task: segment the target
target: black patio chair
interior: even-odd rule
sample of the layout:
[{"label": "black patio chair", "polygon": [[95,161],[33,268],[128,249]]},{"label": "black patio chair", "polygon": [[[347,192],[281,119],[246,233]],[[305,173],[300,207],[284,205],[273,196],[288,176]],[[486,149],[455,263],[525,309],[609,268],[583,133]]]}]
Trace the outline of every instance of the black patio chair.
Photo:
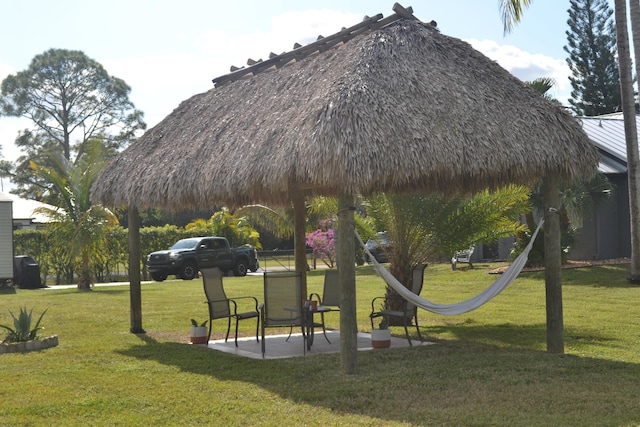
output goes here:
[{"label": "black patio chair", "polygon": [[[223,274],[221,270],[217,268],[207,268],[201,270],[209,312],[209,331],[207,341],[209,341],[211,335],[213,319],[217,319],[228,318],[228,323],[225,343],[228,339],[232,318],[235,319],[235,345],[238,346],[238,324],[240,320],[256,318],[256,338],[259,342],[258,336],[260,319],[259,315],[257,298],[250,296],[245,296],[230,298],[227,297],[223,286]],[[238,300],[250,300],[247,303],[243,302],[241,307],[249,307],[249,311],[238,311],[239,307]]]},{"label": "black patio chair", "polygon": [[[421,342],[424,342],[418,325],[417,310],[417,306],[411,302],[399,296],[395,297],[384,296],[374,298],[371,303],[372,309],[370,316],[372,329],[374,326],[374,319],[380,317],[384,317],[388,318],[393,317],[401,319],[409,344],[413,345],[408,330],[408,326],[413,319]],[[419,295],[423,287],[425,264],[420,264],[413,269],[412,276],[412,293]],[[375,310],[376,303],[382,305],[383,309]]]}]

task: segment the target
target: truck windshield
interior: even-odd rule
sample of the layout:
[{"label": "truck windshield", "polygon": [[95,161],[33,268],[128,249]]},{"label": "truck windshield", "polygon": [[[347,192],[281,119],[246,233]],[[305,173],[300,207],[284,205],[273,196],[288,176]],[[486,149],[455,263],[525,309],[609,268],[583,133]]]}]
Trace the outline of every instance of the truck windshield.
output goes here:
[{"label": "truck windshield", "polygon": [[184,239],[175,243],[170,249],[174,250],[177,249],[195,249],[199,239]]}]

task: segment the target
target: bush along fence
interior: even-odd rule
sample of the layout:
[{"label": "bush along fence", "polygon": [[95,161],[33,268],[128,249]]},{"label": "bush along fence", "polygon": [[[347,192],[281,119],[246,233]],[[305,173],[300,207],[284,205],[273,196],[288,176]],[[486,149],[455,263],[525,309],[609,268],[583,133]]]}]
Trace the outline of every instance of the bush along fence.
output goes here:
[{"label": "bush along fence", "polygon": [[[56,242],[50,230],[46,229],[39,230],[14,230],[14,255],[28,255],[32,257],[38,262],[43,283],[55,284],[74,283],[74,269],[65,254],[65,248],[66,242]],[[128,280],[129,263],[128,254],[128,230],[120,226],[111,228],[108,232],[107,244],[91,260],[92,271],[96,274],[94,279],[97,283],[124,280]],[[149,280],[149,276],[145,266],[146,258],[150,252],[168,248],[178,240],[189,237],[196,237],[197,231],[189,231],[177,226],[168,225],[161,227],[146,227],[140,229],[140,263],[143,280]]]}]

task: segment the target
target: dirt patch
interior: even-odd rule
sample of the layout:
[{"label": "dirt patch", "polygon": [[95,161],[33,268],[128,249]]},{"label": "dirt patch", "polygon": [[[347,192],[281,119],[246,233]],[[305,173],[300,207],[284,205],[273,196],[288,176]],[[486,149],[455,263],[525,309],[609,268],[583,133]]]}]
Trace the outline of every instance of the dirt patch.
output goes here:
[{"label": "dirt patch", "polygon": [[[571,260],[567,261],[563,266],[562,264],[562,269],[582,268],[586,267],[590,267],[598,265],[621,264],[630,264],[630,258],[616,258],[618,259],[599,260],[581,261],[575,260]],[[521,271],[526,272],[535,272],[544,271],[544,266],[538,267],[526,267]],[[489,271],[489,274],[501,274],[507,270],[508,266],[503,266]]]}]

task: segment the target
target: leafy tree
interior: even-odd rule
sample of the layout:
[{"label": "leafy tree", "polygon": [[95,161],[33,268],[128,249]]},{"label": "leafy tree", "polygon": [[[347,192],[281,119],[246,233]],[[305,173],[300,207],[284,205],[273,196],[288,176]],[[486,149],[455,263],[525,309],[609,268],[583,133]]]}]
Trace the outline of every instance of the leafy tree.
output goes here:
[{"label": "leafy tree", "polygon": [[528,86],[535,90],[548,100],[559,103],[559,102],[548,94],[548,92],[556,83],[554,79],[547,77],[542,77],[534,80],[525,82]]},{"label": "leafy tree", "polygon": [[240,215],[246,218],[250,222],[267,230],[277,237],[282,238],[289,238],[293,236],[293,222],[293,209],[274,209],[264,205],[247,205],[242,207],[235,211],[235,215]]},{"label": "leafy tree", "polygon": [[577,115],[594,116],[614,112],[621,110],[620,80],[617,59],[617,51],[615,25],[613,13],[608,4],[607,0],[571,0],[570,4],[568,25],[570,29],[566,32],[568,45],[564,46],[564,50],[569,54],[567,61],[573,75],[569,78],[572,86],[571,98],[569,102]]},{"label": "leafy tree", "polygon": [[199,235],[211,235],[225,237],[231,246],[238,246],[247,244],[259,249],[261,248],[259,237],[259,233],[255,230],[244,216],[231,213],[228,208],[224,207],[212,215],[209,220],[199,219],[192,222],[185,227],[186,231]]},{"label": "leafy tree", "polygon": [[[290,238],[293,234],[293,228],[294,224],[292,208],[273,209],[263,205],[247,205],[237,210],[234,214],[245,216],[250,222],[267,230],[276,236],[282,238]],[[305,218],[306,222],[305,229],[310,233],[320,228],[326,231],[327,227],[331,227],[335,222],[338,205],[336,198],[319,196],[307,201]],[[356,215],[354,219],[356,228],[363,237],[370,236],[374,234],[373,230],[363,215]],[[364,264],[363,250],[357,246],[356,249],[356,260],[359,265]],[[359,212],[363,214],[364,210],[361,206]],[[334,221],[329,225],[330,220]]]},{"label": "leafy tree", "polygon": [[113,155],[135,137],[136,132],[146,128],[142,112],[135,109],[128,96],[131,89],[123,80],[109,75],[101,65],[80,51],[50,49],[42,54],[35,56],[27,69],[5,78],[1,83],[0,115],[29,118],[33,126],[20,132],[15,143],[25,154],[19,158],[16,168],[4,163],[0,173],[4,176],[11,176],[21,195],[38,199],[49,189],[47,182],[33,173],[29,165],[31,161],[43,167],[55,167],[48,156],[58,152],[64,160],[75,163],[88,148],[89,142],[100,137],[105,147],[105,155]]},{"label": "leafy tree", "polygon": [[[244,216],[252,222],[265,228],[275,235],[281,238],[288,238],[293,236],[294,231],[293,208],[285,208],[275,209],[262,205],[246,205],[236,211],[236,214]],[[305,218],[306,222],[305,228],[309,232],[315,230],[320,222],[332,217],[337,210],[337,201],[335,198],[319,196],[307,201]]]},{"label": "leafy tree", "polygon": [[89,195],[91,186],[106,162],[104,150],[100,141],[95,140],[87,143],[84,153],[73,164],[60,153],[54,153],[49,158],[54,167],[44,167],[32,162],[31,166],[35,173],[52,186],[51,199],[55,208],[42,207],[37,210],[53,220],[51,224],[53,237],[57,242],[59,248],[64,248],[63,253],[68,262],[78,273],[78,290],[90,290],[93,282],[92,265],[107,243],[107,233],[110,227],[117,226],[117,219],[114,214],[102,206],[92,204]]},{"label": "leafy tree", "polygon": [[314,259],[321,259],[328,267],[333,268],[336,257],[336,250],[335,245],[334,230],[329,226],[331,222],[329,221],[321,221],[320,226],[322,227],[306,235],[306,245],[312,249]]}]

